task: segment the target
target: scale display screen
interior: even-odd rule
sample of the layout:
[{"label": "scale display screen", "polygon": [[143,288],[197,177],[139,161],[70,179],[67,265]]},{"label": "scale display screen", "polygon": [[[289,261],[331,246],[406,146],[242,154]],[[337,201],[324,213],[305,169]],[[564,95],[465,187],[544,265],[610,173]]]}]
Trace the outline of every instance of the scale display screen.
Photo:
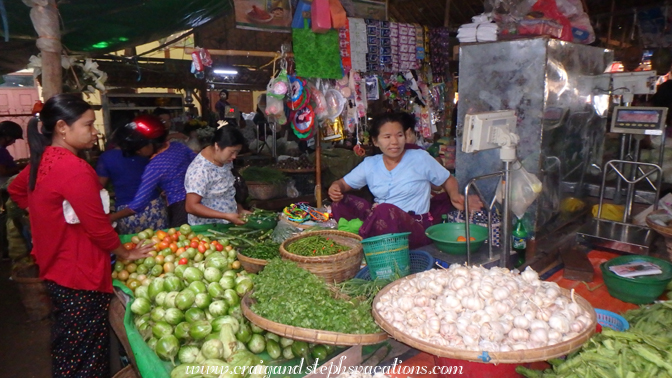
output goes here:
[{"label": "scale display screen", "polygon": [[612,121],[611,132],[629,134],[662,135],[664,129],[668,109],[665,107],[616,107],[612,116]]}]

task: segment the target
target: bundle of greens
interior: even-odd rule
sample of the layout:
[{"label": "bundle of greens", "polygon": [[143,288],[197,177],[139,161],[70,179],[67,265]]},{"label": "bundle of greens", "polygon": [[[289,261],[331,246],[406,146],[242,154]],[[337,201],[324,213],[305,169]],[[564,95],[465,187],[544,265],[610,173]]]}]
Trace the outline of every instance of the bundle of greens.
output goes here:
[{"label": "bundle of greens", "polygon": [[257,302],[250,309],[257,314],[269,320],[291,326],[352,334],[366,334],[382,332],[376,324],[371,314],[371,307],[370,303],[335,298],[331,289],[325,282],[313,274],[299,267],[295,263],[286,260],[274,259],[253,279],[255,284],[252,296]]}]

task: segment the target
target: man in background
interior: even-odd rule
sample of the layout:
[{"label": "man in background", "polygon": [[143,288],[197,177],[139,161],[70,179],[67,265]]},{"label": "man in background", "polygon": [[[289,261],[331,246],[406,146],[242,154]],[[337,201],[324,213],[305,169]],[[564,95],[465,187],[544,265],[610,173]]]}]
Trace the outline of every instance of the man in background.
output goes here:
[{"label": "man in background", "polygon": [[219,120],[224,120],[226,117],[226,108],[227,106],[231,106],[229,102],[228,103],[228,98],[229,94],[227,90],[224,89],[220,91],[220,98],[216,104],[215,103],[215,108],[219,116]]}]

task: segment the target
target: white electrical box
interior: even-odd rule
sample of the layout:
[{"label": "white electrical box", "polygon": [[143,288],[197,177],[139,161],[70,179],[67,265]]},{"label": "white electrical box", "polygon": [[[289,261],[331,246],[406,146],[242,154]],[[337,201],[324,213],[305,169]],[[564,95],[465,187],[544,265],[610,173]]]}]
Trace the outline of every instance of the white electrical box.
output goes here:
[{"label": "white electrical box", "polygon": [[637,72],[626,72],[610,73],[612,80],[612,86],[614,94],[623,94],[627,93],[633,95],[640,95],[655,94],[656,90],[657,76],[656,71],[641,71]]},{"label": "white electrical box", "polygon": [[466,153],[470,153],[478,151],[499,148],[503,145],[497,142],[500,141],[502,136],[507,135],[514,132],[516,127],[517,119],[515,112],[510,109],[505,111],[499,111],[471,114],[467,114],[465,118],[464,131],[462,139],[462,151]]}]

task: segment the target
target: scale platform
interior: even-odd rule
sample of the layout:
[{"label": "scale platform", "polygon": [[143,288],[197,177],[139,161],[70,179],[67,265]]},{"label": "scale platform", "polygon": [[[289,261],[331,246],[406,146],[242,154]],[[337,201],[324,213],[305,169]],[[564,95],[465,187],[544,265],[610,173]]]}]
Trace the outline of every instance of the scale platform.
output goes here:
[{"label": "scale platform", "polygon": [[594,219],[579,229],[576,236],[577,242],[583,244],[624,253],[645,255],[649,255],[649,249],[653,240],[654,232],[646,226],[619,223],[606,220]]}]

